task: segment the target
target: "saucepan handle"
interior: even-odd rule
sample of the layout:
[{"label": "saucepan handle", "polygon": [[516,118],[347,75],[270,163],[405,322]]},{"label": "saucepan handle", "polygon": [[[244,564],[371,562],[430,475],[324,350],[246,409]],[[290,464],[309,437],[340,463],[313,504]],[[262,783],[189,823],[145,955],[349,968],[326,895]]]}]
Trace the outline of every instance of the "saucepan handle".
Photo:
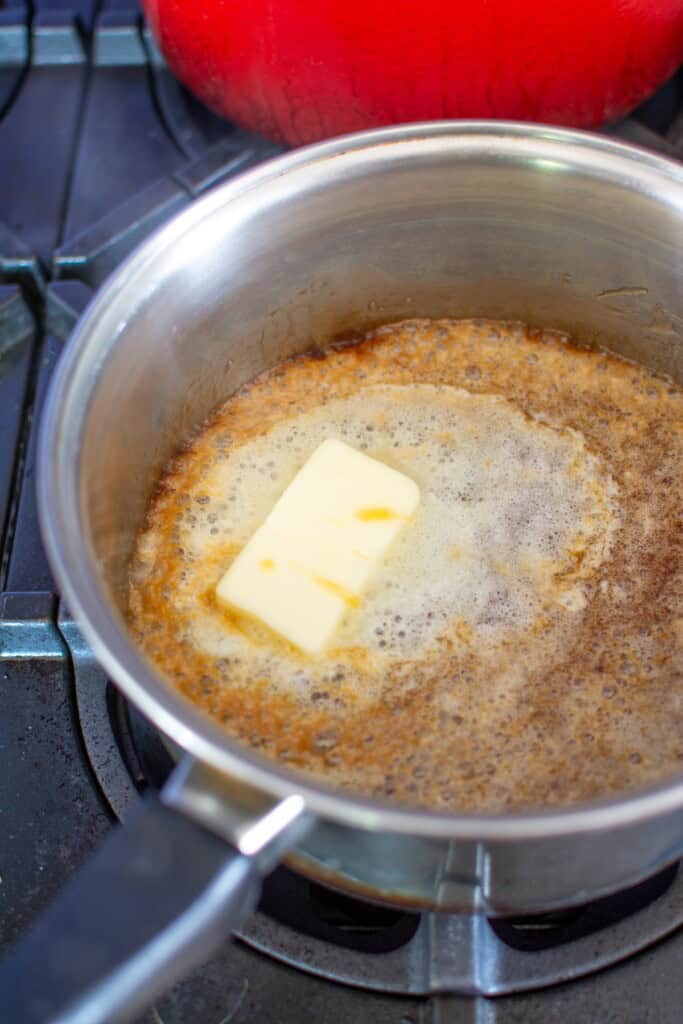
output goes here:
[{"label": "saucepan handle", "polygon": [[[142,800],[123,826],[116,826],[96,853],[67,884],[53,904],[0,965],[0,1018],[13,1024],[107,1024],[130,1020],[161,992],[205,960],[254,909],[260,890],[261,880],[287,846],[301,835],[303,802],[294,797],[274,805],[253,824],[248,856],[202,825],[155,797]],[[274,858],[266,855],[269,844],[275,851]]]}]

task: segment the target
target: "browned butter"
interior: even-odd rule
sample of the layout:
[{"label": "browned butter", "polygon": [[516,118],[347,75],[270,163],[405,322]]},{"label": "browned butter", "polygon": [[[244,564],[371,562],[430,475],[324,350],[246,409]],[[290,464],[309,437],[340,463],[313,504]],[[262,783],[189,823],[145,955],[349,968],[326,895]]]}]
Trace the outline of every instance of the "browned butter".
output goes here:
[{"label": "browned butter", "polygon": [[[142,648],[168,679],[239,741],[306,773],[356,793],[439,810],[493,811],[567,805],[669,778],[683,770],[683,552],[680,509],[683,462],[683,392],[671,382],[616,356],[581,348],[560,335],[501,322],[416,320],[380,328],[361,342],[279,364],[231,396],[169,464],[150,507],[131,568],[130,625]],[[212,594],[216,583],[316,445],[333,435],[416,478],[422,494],[421,506],[358,607],[351,606],[332,647],[322,659],[310,660],[255,623],[219,609]]]}]

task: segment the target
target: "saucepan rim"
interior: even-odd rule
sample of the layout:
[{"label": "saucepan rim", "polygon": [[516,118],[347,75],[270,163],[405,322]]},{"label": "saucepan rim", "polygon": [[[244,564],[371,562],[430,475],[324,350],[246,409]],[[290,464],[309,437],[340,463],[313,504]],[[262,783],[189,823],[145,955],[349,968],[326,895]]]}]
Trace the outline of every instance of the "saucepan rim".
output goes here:
[{"label": "saucepan rim", "polygon": [[420,123],[359,133],[301,149],[276,158],[219,187],[179,214],[141,245],[114,271],[87,307],[68,342],[50,388],[41,425],[38,461],[38,491],[41,528],[49,560],[64,598],[101,665],[123,692],[158,728],[188,752],[220,773],[279,797],[298,792],[313,815],[352,827],[438,839],[518,840],[566,836],[628,825],[683,808],[683,777],[629,794],[566,808],[502,814],[447,814],[408,808],[345,793],[301,775],[237,744],[163,680],[132,642],[120,616],[112,607],[97,576],[95,555],[81,529],[80,438],[94,390],[139,295],[136,287],[160,256],[218,210],[315,167],[321,176],[374,158],[412,160],[437,152],[454,159],[475,153],[500,159],[502,171],[508,162],[559,162],[669,203],[683,220],[683,167],[663,157],[604,136],[535,124],[484,121]]}]

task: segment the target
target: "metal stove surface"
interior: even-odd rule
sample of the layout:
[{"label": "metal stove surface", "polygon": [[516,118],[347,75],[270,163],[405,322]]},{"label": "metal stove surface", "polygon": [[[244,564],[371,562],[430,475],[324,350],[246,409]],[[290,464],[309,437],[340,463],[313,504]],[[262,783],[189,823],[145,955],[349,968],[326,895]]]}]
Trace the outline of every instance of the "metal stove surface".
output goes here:
[{"label": "metal stove surface", "polygon": [[[0,954],[22,933],[136,795],[166,770],[153,736],[113,696],[57,594],[39,539],[34,486],[36,426],[52,369],[80,311],[107,274],[148,233],[211,186],[273,154],[276,148],[217,119],[189,97],[166,70],[131,1],[0,1],[0,709]],[[382,1024],[507,1024],[577,1020],[600,1023],[680,1022],[683,1003],[683,880],[673,872],[611,907],[589,908],[590,928],[568,920],[527,922],[504,938],[522,975],[539,978],[550,953],[559,964],[552,987],[496,997],[392,995],[378,989],[406,988],[380,981],[412,946],[424,921],[367,907],[310,886],[282,869],[267,886],[262,905],[243,935],[254,946],[278,947],[283,961],[312,962],[328,978],[305,973],[232,939],[212,961],[158,1002],[138,1024],[200,1024],[373,1021]],[[609,129],[625,138],[679,157],[683,152],[683,79],[680,75],[631,118]],[[569,983],[580,942],[582,959],[592,968],[620,953],[623,962]],[[430,977],[438,960],[433,942],[420,945],[421,969]],[[329,981],[346,973],[347,979],[376,991]],[[458,949],[463,934],[449,933],[450,949]]]}]

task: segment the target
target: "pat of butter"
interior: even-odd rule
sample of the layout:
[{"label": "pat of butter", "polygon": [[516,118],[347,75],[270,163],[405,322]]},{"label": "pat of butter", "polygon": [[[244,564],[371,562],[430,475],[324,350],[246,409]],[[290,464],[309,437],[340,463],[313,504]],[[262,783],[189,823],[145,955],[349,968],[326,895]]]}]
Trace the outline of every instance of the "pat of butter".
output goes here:
[{"label": "pat of butter", "polygon": [[374,570],[419,504],[419,489],[411,478],[339,441],[330,439],[322,443],[313,453],[217,585],[216,594],[220,602],[250,614],[308,654],[322,653],[344,614],[356,605]]}]

